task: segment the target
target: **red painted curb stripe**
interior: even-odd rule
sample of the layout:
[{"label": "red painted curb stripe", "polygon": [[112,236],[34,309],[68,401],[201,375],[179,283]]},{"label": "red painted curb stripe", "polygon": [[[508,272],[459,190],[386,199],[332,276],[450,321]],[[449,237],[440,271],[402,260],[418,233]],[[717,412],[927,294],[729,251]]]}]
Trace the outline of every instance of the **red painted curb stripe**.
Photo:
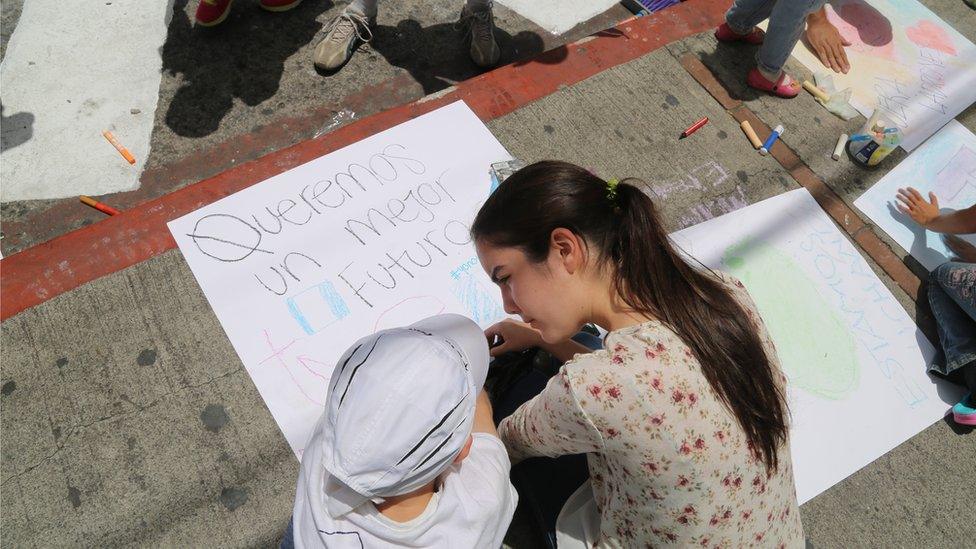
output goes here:
[{"label": "red painted curb stripe", "polygon": [[657,14],[626,22],[576,43],[545,52],[531,61],[511,64],[463,82],[444,93],[385,111],[345,126],[330,134],[283,149],[127,210],[120,214],[0,260],[0,321],[5,319],[93,280],[138,263],[177,247],[165,223],[226,196],[292,168],[457,100],[464,100],[483,121],[492,120],[603,71],[635,59],[676,40],[711,29],[722,21],[729,0],[689,0]]}]

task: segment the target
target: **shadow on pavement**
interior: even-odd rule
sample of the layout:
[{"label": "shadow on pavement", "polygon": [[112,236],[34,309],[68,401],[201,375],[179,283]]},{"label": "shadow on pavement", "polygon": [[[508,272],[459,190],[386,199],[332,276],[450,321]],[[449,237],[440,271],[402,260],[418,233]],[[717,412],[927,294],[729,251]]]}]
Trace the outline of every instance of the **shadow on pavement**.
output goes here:
[{"label": "shadow on pavement", "polygon": [[[231,109],[235,98],[252,107],[274,96],[279,87],[286,59],[315,38],[322,25],[315,18],[335,5],[332,1],[304,2],[293,10],[281,13],[270,13],[260,8],[256,2],[241,2],[234,6],[227,20],[215,28],[194,27],[192,19],[186,12],[188,0],[176,0],[167,38],[162,50],[163,69],[181,78],[183,82],[173,98],[165,115],[165,123],[175,134],[186,137],[201,137],[214,133],[223,118]],[[194,8],[198,0],[191,0]]]}]

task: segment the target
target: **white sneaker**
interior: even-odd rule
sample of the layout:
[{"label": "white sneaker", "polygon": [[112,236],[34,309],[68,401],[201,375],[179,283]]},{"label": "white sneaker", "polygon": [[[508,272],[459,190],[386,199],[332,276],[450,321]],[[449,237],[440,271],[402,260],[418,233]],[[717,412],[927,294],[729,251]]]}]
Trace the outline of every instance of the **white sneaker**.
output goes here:
[{"label": "white sneaker", "polygon": [[368,43],[372,38],[370,27],[375,23],[375,16],[369,17],[358,11],[347,7],[343,12],[332,21],[326,36],[316,47],[313,56],[314,65],[321,70],[334,71],[342,67],[351,57],[353,53],[360,43]]}]

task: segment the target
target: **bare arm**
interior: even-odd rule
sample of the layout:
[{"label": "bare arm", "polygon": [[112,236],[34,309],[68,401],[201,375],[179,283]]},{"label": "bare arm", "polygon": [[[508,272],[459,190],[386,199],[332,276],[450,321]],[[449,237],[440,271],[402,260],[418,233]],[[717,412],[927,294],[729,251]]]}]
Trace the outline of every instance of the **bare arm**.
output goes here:
[{"label": "bare arm", "polygon": [[964,209],[945,214],[940,214],[938,200],[935,194],[930,192],[928,202],[915,188],[909,187],[905,189],[899,189],[897,197],[898,202],[897,206],[900,211],[924,228],[936,232],[948,234],[965,234],[976,233],[976,204]]},{"label": "bare arm", "polygon": [[492,326],[486,330],[486,336],[490,341],[497,336],[501,338],[502,343],[492,347],[489,352],[493,358],[509,352],[515,352],[534,347],[541,347],[560,362],[565,362],[571,359],[575,354],[588,353],[593,350],[572,340],[568,340],[554,344],[545,343],[538,331],[523,322],[507,319]]},{"label": "bare arm", "polygon": [[472,431],[473,432],[487,433],[497,437],[499,436],[493,421],[493,412],[491,404],[486,392],[482,389],[478,394]]}]

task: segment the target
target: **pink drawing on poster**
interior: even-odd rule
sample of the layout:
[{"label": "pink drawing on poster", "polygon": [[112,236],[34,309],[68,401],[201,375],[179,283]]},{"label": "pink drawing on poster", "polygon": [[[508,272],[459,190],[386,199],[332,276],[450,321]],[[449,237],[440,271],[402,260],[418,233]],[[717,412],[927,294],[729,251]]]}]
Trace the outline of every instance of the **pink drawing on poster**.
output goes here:
[{"label": "pink drawing on poster", "polygon": [[[271,354],[266,357],[258,363],[259,365],[272,360],[285,370],[295,387],[308,401],[319,406],[324,406],[324,403],[314,398],[308,394],[303,387],[302,384],[289,367],[282,354],[298,340],[293,340],[279,348],[272,342],[269,330],[263,330],[264,337]],[[302,356],[298,358],[299,363],[313,374],[324,379],[324,377],[311,370],[303,360],[314,362],[306,357]]]},{"label": "pink drawing on poster", "polygon": [[838,30],[842,36],[852,44],[852,49],[894,61],[897,61],[894,45],[892,26],[888,19],[873,7],[863,2],[854,2],[841,5],[836,12],[828,7],[828,19]]},{"label": "pink drawing on poster", "polygon": [[957,52],[951,38],[944,28],[929,21],[924,20],[915,25],[906,29],[906,33],[908,37],[912,42],[921,47],[938,50],[950,55],[956,55]]}]

